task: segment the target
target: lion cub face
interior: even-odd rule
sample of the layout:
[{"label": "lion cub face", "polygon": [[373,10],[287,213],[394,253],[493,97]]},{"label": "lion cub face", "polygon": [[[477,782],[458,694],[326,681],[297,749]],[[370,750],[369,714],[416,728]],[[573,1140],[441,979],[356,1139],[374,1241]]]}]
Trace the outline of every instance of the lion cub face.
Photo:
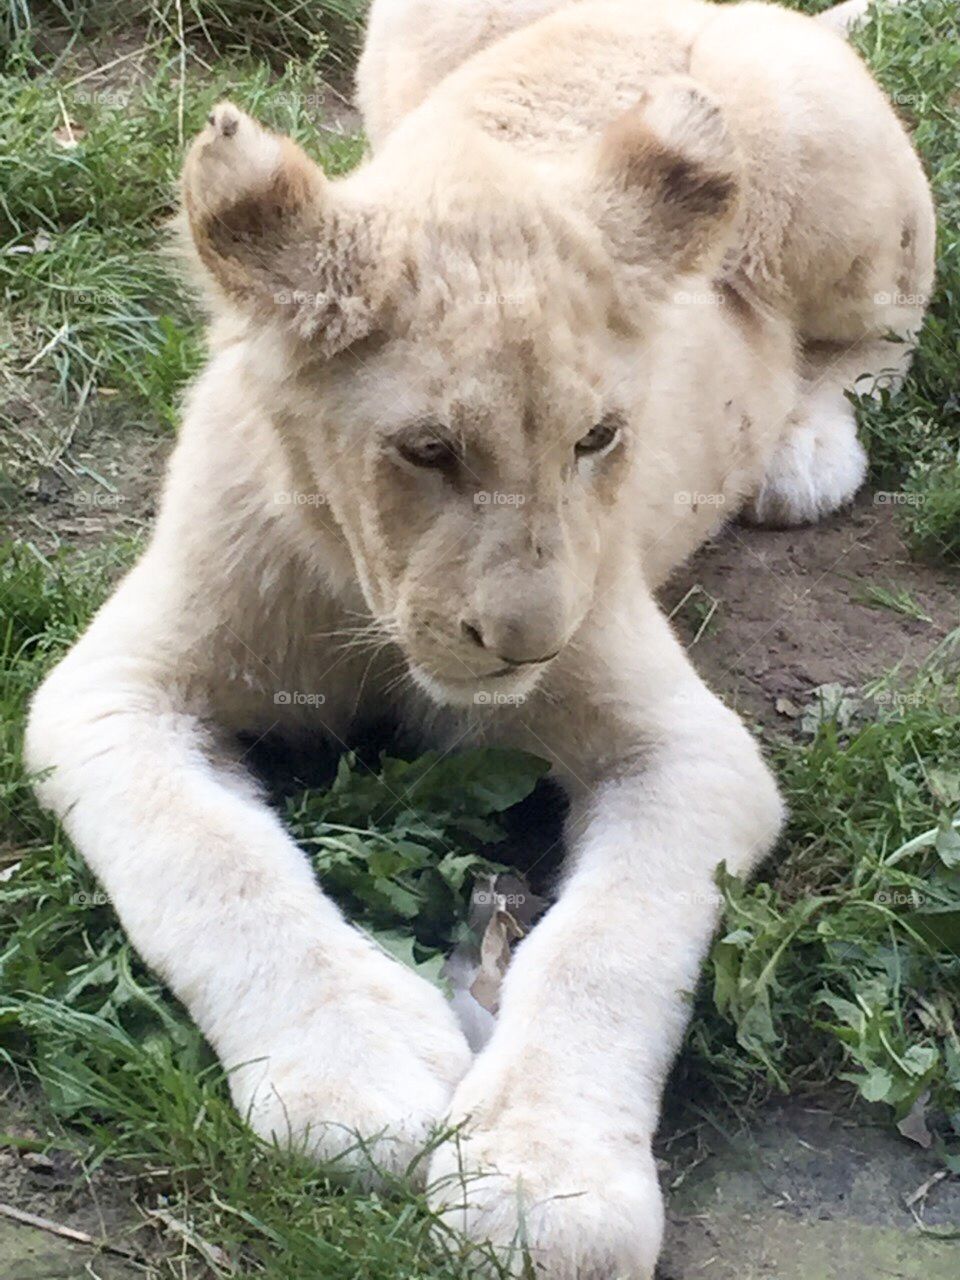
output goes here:
[{"label": "lion cub face", "polygon": [[397,637],[417,681],[442,701],[467,702],[491,693],[524,694],[575,633],[594,598],[606,532],[629,470],[635,377],[629,344],[561,309],[548,320],[532,296],[537,316],[530,315],[521,293],[480,290],[477,302],[463,302],[429,325],[410,323],[403,333],[337,356],[318,378],[317,399],[323,411],[313,423],[297,418],[296,439],[325,480],[326,501],[346,535],[371,608]]},{"label": "lion cub face", "polygon": [[321,491],[350,548],[369,607],[402,648],[416,680],[441,702],[467,703],[526,692],[577,631],[601,586],[606,561],[627,552],[612,535],[643,416],[643,335],[678,278],[719,257],[736,202],[735,159],[715,106],[681,77],[658,80],[642,103],[561,173],[534,175],[505,149],[479,137],[468,155],[435,149],[413,175],[386,151],[352,178],[334,185],[288,140],[269,134],[228,104],[217,108],[187,159],[183,196],[196,251],[225,301],[284,350],[283,402],[268,405],[294,468]]}]

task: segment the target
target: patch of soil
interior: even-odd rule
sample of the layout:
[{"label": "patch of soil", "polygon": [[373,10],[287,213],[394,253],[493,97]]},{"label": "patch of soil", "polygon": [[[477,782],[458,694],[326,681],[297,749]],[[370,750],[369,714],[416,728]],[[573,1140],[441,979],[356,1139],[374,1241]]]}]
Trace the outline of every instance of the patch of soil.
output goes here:
[{"label": "patch of soil", "polygon": [[676,1140],[661,1166],[668,1197],[668,1229],[658,1280],[688,1280],[697,1275],[713,1280],[875,1280],[882,1275],[910,1280],[955,1280],[960,1252],[960,1179],[946,1174],[935,1155],[872,1123],[869,1114],[789,1100],[768,1105],[734,1136]]},{"label": "patch of soil", "polygon": [[10,535],[32,541],[46,555],[62,545],[86,548],[116,537],[139,534],[153,518],[161,473],[174,441],[171,433],[158,434],[155,427],[140,422],[130,408],[94,396],[80,413],[68,413],[57,400],[35,384],[21,396],[13,396],[2,404],[8,433],[0,445],[0,511]]},{"label": "patch of soil", "polygon": [[[99,98],[109,103],[113,94],[117,109],[123,109],[128,98],[146,86],[156,74],[159,64],[158,48],[164,43],[148,23],[136,20],[124,25],[123,30],[86,31],[83,41],[78,42],[68,23],[59,27],[49,14],[35,25],[35,41],[37,53],[43,62],[69,68],[69,78],[74,87],[80,86],[79,100]],[[318,76],[314,90],[304,105],[319,131],[338,135],[359,132],[362,120],[352,101],[352,75],[347,67],[332,63],[327,66],[324,78]],[[188,39],[185,48],[188,70],[187,91],[193,94],[201,90],[216,55],[204,39]],[[283,69],[284,57],[278,52],[275,62],[277,72]]]},{"label": "patch of soil", "polygon": [[[778,698],[802,707],[817,687],[831,682],[858,687],[898,666],[905,678],[920,665],[937,643],[960,624],[960,599],[957,573],[911,559],[900,534],[894,506],[876,502],[865,492],[849,512],[838,514],[815,526],[790,530],[763,530],[732,524],[702,549],[662,592],[665,607],[677,610],[674,621],[699,672],[734,708],[763,725],[789,728],[791,720],[777,711]],[[929,622],[866,601],[865,594],[871,586],[906,591]],[[703,624],[716,600],[711,620]]]},{"label": "patch of soil", "polygon": [[[105,1280],[149,1280],[172,1273],[164,1263],[182,1250],[182,1242],[159,1237],[160,1221],[149,1218],[139,1207],[144,1198],[138,1181],[109,1165],[88,1169],[70,1139],[51,1132],[48,1110],[11,1083],[0,1098],[0,1275],[6,1280],[79,1280],[95,1275]],[[201,1269],[177,1256],[176,1275],[199,1276]],[[84,1233],[93,1243],[77,1242],[54,1229]],[[43,1220],[45,1227],[28,1224],[24,1215]]]}]

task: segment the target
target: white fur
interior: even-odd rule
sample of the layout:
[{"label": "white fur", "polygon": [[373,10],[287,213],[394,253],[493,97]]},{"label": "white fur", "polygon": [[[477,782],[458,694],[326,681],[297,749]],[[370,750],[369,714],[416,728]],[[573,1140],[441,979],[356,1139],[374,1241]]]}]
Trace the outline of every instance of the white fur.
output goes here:
[{"label": "white fur", "polygon": [[[792,519],[816,516],[849,498],[863,471],[843,388],[906,361],[932,277],[933,218],[924,176],[898,121],[852,52],[815,22],[759,4],[714,7],[689,0],[509,4],[507,0],[376,0],[360,87],[376,154],[352,176],[329,184],[307,156],[225,104],[192,148],[183,177],[187,220],[217,308],[210,363],[190,395],[150,548],[35,696],[26,748],[41,794],[102,882],[135,946],[185,1003],[229,1072],[235,1102],[259,1132],[327,1156],[352,1148],[356,1130],[390,1169],[403,1169],[432,1125],[448,1115],[463,1129],[433,1155],[434,1202],[477,1238],[494,1240],[520,1269],[519,1240],[551,1280],[651,1277],[664,1219],[651,1148],[662,1091],[717,916],[716,866],[746,875],[772,846],[783,814],[776,788],[749,732],[700,681],[652,594],[673,567],[752,497]],[[474,1060],[443,997],[347,925],[245,773],[236,732],[319,731],[341,743],[360,719],[389,711],[439,749],[492,741],[544,755],[570,796],[569,867],[561,899],[518,950],[492,1041]],[[409,444],[427,425],[448,434],[454,478],[411,463]],[[616,446],[578,462],[577,444],[612,413],[622,426]],[[906,341],[891,363],[883,297],[894,298]],[[375,629],[380,648],[340,644],[358,618]]]},{"label": "white fur", "polygon": [[779,444],[770,463],[768,475],[748,509],[748,514],[756,523],[775,526],[790,526],[814,522],[850,501],[864,481],[867,469],[867,455],[857,436],[856,420],[852,405],[828,387],[803,402],[803,419]]}]

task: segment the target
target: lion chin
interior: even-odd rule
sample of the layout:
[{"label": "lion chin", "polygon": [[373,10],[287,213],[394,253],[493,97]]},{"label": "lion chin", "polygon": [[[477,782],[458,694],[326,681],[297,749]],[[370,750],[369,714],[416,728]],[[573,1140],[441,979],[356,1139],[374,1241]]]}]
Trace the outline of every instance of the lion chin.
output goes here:
[{"label": "lion chin", "polygon": [[474,708],[481,713],[485,710],[523,706],[535,690],[541,679],[541,672],[517,673],[508,675],[472,676],[463,679],[435,674],[413,661],[408,661],[408,669],[414,682],[439,706]]}]

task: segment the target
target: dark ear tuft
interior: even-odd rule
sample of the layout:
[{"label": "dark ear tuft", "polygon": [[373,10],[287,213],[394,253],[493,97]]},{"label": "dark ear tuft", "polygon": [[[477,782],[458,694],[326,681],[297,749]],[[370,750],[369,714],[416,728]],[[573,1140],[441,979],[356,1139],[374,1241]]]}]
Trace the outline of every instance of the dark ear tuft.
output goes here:
[{"label": "dark ear tuft", "polygon": [[666,285],[679,274],[709,267],[713,258],[718,258],[739,204],[740,162],[717,103],[687,76],[654,77],[639,103],[610,125],[601,141],[598,168],[601,222],[615,254],[653,279],[661,278]]},{"label": "dark ear tuft", "polygon": [[220,294],[245,313],[287,324],[291,331],[329,355],[367,335],[374,326],[381,302],[371,216],[343,205],[319,168],[289,139],[272,134],[229,103],[221,103],[212,111],[207,127],[193,143],[185,163],[182,182],[183,202],[196,254]]},{"label": "dark ear tuft", "polygon": [[707,216],[723,211],[737,198],[738,184],[732,176],[712,173],[698,164],[685,160],[679,160],[666,168],[663,175],[663,198],[666,203],[680,206],[692,215]]}]

